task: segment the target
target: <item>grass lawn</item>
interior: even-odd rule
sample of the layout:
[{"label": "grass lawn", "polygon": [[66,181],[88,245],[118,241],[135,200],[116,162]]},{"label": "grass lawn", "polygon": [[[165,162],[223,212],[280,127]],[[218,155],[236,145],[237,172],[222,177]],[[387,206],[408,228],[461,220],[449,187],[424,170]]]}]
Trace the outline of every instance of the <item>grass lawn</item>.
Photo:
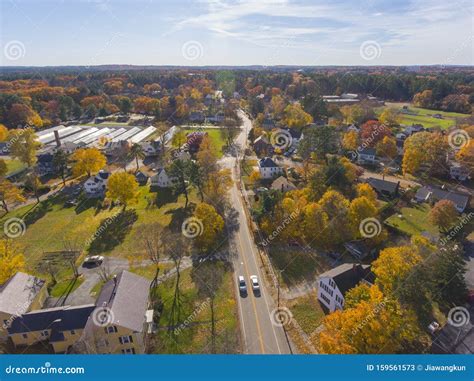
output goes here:
[{"label": "grass lawn", "polygon": [[283,270],[281,274],[281,280],[289,287],[290,287],[306,280],[306,281],[313,282],[317,275],[329,269],[329,265],[324,258],[316,254],[303,251],[299,247],[273,246],[270,249],[270,258],[278,273]]},{"label": "grass lawn", "polygon": [[[156,267],[153,263],[152,265],[142,266],[135,266],[131,265],[129,271],[146,278],[150,280],[153,280],[155,273]],[[167,273],[170,269],[174,268],[174,265],[171,263],[161,263],[159,266],[160,269],[159,276],[161,276]]]},{"label": "grass lawn", "polygon": [[[401,124],[406,125],[417,124],[421,124],[426,128],[439,127],[443,129],[446,129],[452,126],[456,125],[456,119],[469,117],[469,114],[464,114],[452,112],[448,112],[415,107],[410,104],[404,103],[387,103],[385,107],[380,107],[375,110],[377,115],[380,115],[385,108],[394,108],[401,111],[404,105],[408,106],[408,110],[404,110],[410,114],[404,113],[401,114]],[[443,116],[443,119],[432,118],[432,114],[439,114]]]},{"label": "grass lawn", "polygon": [[[174,197],[167,191],[149,192],[149,186],[141,187],[137,204],[128,206],[126,212],[120,214],[123,208],[101,209],[99,200],[82,200],[77,207],[65,207],[62,195],[44,201],[39,204],[25,206],[3,216],[0,223],[4,223],[8,218],[17,217],[23,219],[26,225],[26,233],[15,240],[23,246],[29,269],[34,269],[45,252],[64,250],[63,240],[67,239],[76,243],[79,248],[94,254],[108,254],[121,257],[140,256],[142,253],[138,244],[141,231],[144,225],[157,222],[163,225],[170,225],[175,229],[179,229],[183,220],[189,212],[184,210],[184,196]],[[196,201],[197,197],[191,193],[190,202]],[[97,230],[105,225],[103,231]]]},{"label": "grass lawn", "polygon": [[183,128],[183,130],[187,133],[198,131],[205,131],[208,135],[209,136],[214,147],[215,154],[220,158],[223,154],[223,149],[225,145],[225,142],[221,135],[221,133],[219,129],[210,129],[190,128]]},{"label": "grass lawn", "polygon": [[315,291],[304,296],[294,299],[288,301],[287,303],[293,315],[293,317],[298,323],[306,334],[310,337],[321,323],[325,315],[317,299],[317,295]]},{"label": "grass lawn", "polygon": [[72,292],[76,289],[82,284],[84,280],[81,276],[77,278],[75,278],[71,276],[72,277],[62,279],[52,287],[49,291],[50,296],[55,297],[60,297],[64,295]]},{"label": "grass lawn", "polygon": [[[411,208],[402,208],[400,213],[396,213],[385,220],[386,224],[406,234],[411,235],[421,234],[424,230],[435,236],[439,235],[438,228],[429,222],[428,214],[430,210],[429,204],[421,204]],[[402,218],[398,217],[401,213]]]},{"label": "grass lawn", "polygon": [[[197,288],[192,279],[191,275],[192,269],[186,269],[181,274],[180,288],[181,294],[180,323],[169,329],[169,314],[173,303],[174,287],[177,278],[173,277],[164,282],[158,287],[157,292],[162,301],[163,307],[159,317],[158,330],[153,344],[155,353],[183,354],[198,353],[209,353],[211,340],[211,322],[210,305],[208,301],[198,295]],[[238,316],[234,293],[232,273],[228,270],[225,274],[217,295],[215,301],[216,339],[217,353],[235,353],[239,352]],[[189,324],[184,324],[185,320]]]},{"label": "grass lawn", "polygon": [[26,167],[20,160],[14,159],[8,159],[10,160],[5,160],[7,167],[7,175],[9,175],[25,168]]}]

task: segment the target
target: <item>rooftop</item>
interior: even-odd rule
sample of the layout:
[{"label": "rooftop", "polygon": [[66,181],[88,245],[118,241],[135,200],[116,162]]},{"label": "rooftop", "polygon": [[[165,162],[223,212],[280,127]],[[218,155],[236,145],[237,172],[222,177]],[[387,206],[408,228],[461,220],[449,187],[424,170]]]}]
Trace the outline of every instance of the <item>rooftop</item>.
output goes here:
[{"label": "rooftop", "polygon": [[366,265],[349,263],[345,263],[321,274],[320,277],[325,277],[332,278],[343,295],[345,292],[354,287],[363,280],[364,280],[370,283],[374,283],[374,276],[371,270],[371,265]]},{"label": "rooftop", "polygon": [[38,278],[22,272],[18,272],[0,287],[0,312],[2,312],[13,315],[19,315],[27,311],[29,307],[44,285],[45,281]]}]

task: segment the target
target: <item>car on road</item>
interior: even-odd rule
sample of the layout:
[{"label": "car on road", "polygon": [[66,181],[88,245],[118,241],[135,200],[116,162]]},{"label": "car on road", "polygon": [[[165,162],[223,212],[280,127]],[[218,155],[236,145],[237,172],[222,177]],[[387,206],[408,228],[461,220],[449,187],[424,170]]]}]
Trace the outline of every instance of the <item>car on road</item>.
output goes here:
[{"label": "car on road", "polygon": [[102,264],[104,260],[104,256],[94,255],[96,256],[90,256],[86,257],[83,264],[91,266],[92,265],[98,266]]},{"label": "car on road", "polygon": [[257,293],[260,292],[260,287],[257,276],[255,275],[254,275],[250,276],[253,291]]},{"label": "car on road", "polygon": [[247,289],[244,277],[243,276],[239,276],[238,278],[239,292],[243,294],[245,294],[247,291]]}]

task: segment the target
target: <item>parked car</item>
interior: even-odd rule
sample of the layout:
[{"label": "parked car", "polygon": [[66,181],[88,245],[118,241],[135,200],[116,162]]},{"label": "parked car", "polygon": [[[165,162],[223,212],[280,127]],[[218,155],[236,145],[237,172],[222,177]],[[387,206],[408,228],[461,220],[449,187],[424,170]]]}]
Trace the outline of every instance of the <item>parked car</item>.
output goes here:
[{"label": "parked car", "polygon": [[243,276],[239,276],[238,279],[239,292],[243,294],[245,294],[247,291],[247,289],[244,277]]},{"label": "parked car", "polygon": [[104,256],[94,255],[96,256],[90,256],[86,257],[84,261],[84,265],[94,265],[98,266],[101,265],[104,260]]},{"label": "parked car", "polygon": [[257,276],[255,275],[254,275],[250,276],[253,291],[257,293],[260,292],[260,287]]}]

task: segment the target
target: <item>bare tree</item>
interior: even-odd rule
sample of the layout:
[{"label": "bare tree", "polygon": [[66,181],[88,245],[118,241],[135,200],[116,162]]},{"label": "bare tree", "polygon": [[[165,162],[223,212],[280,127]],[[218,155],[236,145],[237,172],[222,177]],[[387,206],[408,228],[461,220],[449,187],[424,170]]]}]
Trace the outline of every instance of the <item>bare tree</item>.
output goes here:
[{"label": "bare tree", "polygon": [[150,287],[151,289],[155,289],[157,287],[160,268],[159,266],[160,258],[162,254],[165,250],[166,244],[163,240],[163,227],[159,223],[155,223],[146,226],[141,235],[141,240],[147,255],[148,259],[152,261],[155,266],[155,273],[152,281]]}]

